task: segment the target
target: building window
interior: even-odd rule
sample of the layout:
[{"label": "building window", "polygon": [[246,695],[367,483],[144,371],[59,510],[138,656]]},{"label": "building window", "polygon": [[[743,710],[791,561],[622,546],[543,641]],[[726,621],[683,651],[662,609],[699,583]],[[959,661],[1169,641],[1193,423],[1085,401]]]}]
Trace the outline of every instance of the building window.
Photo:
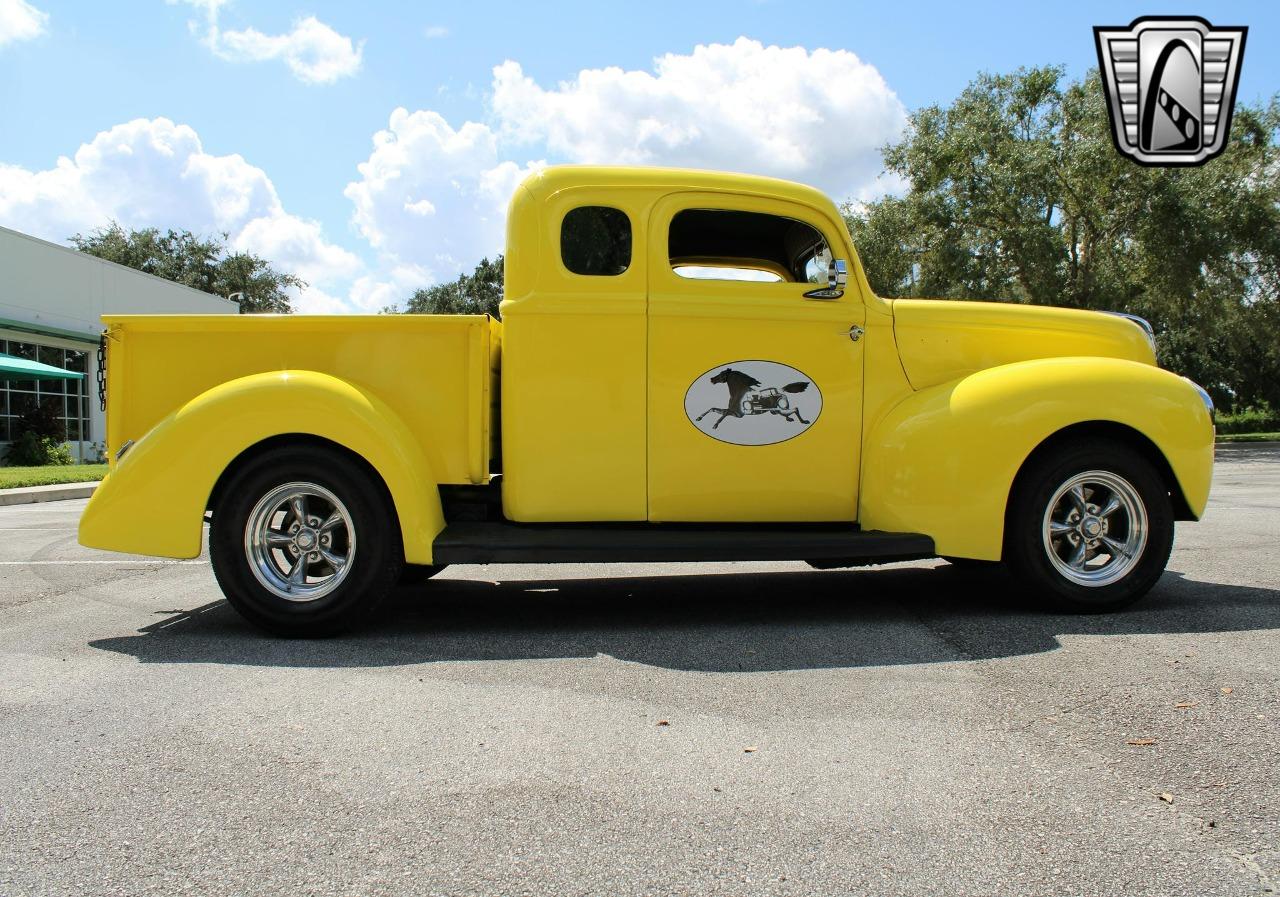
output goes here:
[{"label": "building window", "polygon": [[561,230],[561,248],[563,263],[568,270],[579,275],[614,276],[624,273],[630,265],[632,250],[632,232],[629,217],[623,212],[615,208],[600,206],[587,206],[572,209],[564,217]]},{"label": "building window", "polygon": [[[80,380],[0,380],[0,442],[10,442],[19,435],[21,428],[17,418],[38,406],[50,409],[62,424],[67,442],[92,441],[88,396],[88,377]],[[32,360],[84,374],[88,374],[88,353],[22,341],[0,339],[0,353]]]}]

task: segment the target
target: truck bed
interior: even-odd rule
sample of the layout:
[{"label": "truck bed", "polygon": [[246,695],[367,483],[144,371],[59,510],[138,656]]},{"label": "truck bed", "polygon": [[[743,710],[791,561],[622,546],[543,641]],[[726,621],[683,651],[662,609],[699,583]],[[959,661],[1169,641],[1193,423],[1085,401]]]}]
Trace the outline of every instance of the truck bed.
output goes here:
[{"label": "truck bed", "polygon": [[284,371],[316,371],[351,382],[381,398],[419,439],[441,483],[485,483],[493,448],[501,324],[487,316],[424,315],[332,316],[282,315],[151,315],[106,317],[106,349],[107,453],[113,464],[115,454],[128,440],[138,441],[159,422],[207,390],[248,375]]}]

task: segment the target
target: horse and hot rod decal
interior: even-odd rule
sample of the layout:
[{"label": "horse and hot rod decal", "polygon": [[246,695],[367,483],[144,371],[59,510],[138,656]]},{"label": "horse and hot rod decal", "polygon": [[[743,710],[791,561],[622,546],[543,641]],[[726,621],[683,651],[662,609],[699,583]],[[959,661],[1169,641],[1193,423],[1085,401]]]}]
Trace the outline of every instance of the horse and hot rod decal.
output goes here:
[{"label": "horse and hot rod decal", "polygon": [[767,445],[785,441],[803,433],[815,422],[821,411],[822,397],[817,384],[799,370],[777,362],[758,360],[741,360],[718,365],[697,378],[689,388],[685,397],[685,410],[690,422],[704,434],[723,442],[739,445]]}]

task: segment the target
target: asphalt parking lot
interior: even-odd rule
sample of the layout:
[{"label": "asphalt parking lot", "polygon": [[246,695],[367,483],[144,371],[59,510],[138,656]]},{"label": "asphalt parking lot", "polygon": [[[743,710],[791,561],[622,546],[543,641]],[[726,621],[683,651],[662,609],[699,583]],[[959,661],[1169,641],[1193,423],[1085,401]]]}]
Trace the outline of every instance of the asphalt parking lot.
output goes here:
[{"label": "asphalt parking lot", "polygon": [[1210,509],[1201,524],[1181,524],[1169,574],[1146,601],[1122,615],[1077,618],[1033,612],[1006,578],[929,561],[868,570],[815,572],[800,564],[454,568],[425,587],[400,593],[369,631],[320,643],[273,640],[249,628],[222,601],[207,563],[135,559],[79,548],[74,529],[83,501],[0,508],[0,894],[799,894],[1268,894],[1280,883],[1280,446],[1224,447]]}]

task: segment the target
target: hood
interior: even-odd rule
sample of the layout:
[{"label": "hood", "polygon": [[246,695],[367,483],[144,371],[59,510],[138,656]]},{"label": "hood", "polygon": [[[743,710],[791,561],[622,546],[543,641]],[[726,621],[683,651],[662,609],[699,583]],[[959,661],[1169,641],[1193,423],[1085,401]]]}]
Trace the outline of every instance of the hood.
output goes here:
[{"label": "hood", "polygon": [[895,335],[904,369],[913,388],[918,389],[954,380],[979,370],[1010,363],[1049,357],[1092,356],[1124,359],[1151,365],[1156,363],[1153,343],[1146,329],[1137,320],[1116,314],[1050,307],[1001,303],[919,299],[894,299],[892,303]]}]

